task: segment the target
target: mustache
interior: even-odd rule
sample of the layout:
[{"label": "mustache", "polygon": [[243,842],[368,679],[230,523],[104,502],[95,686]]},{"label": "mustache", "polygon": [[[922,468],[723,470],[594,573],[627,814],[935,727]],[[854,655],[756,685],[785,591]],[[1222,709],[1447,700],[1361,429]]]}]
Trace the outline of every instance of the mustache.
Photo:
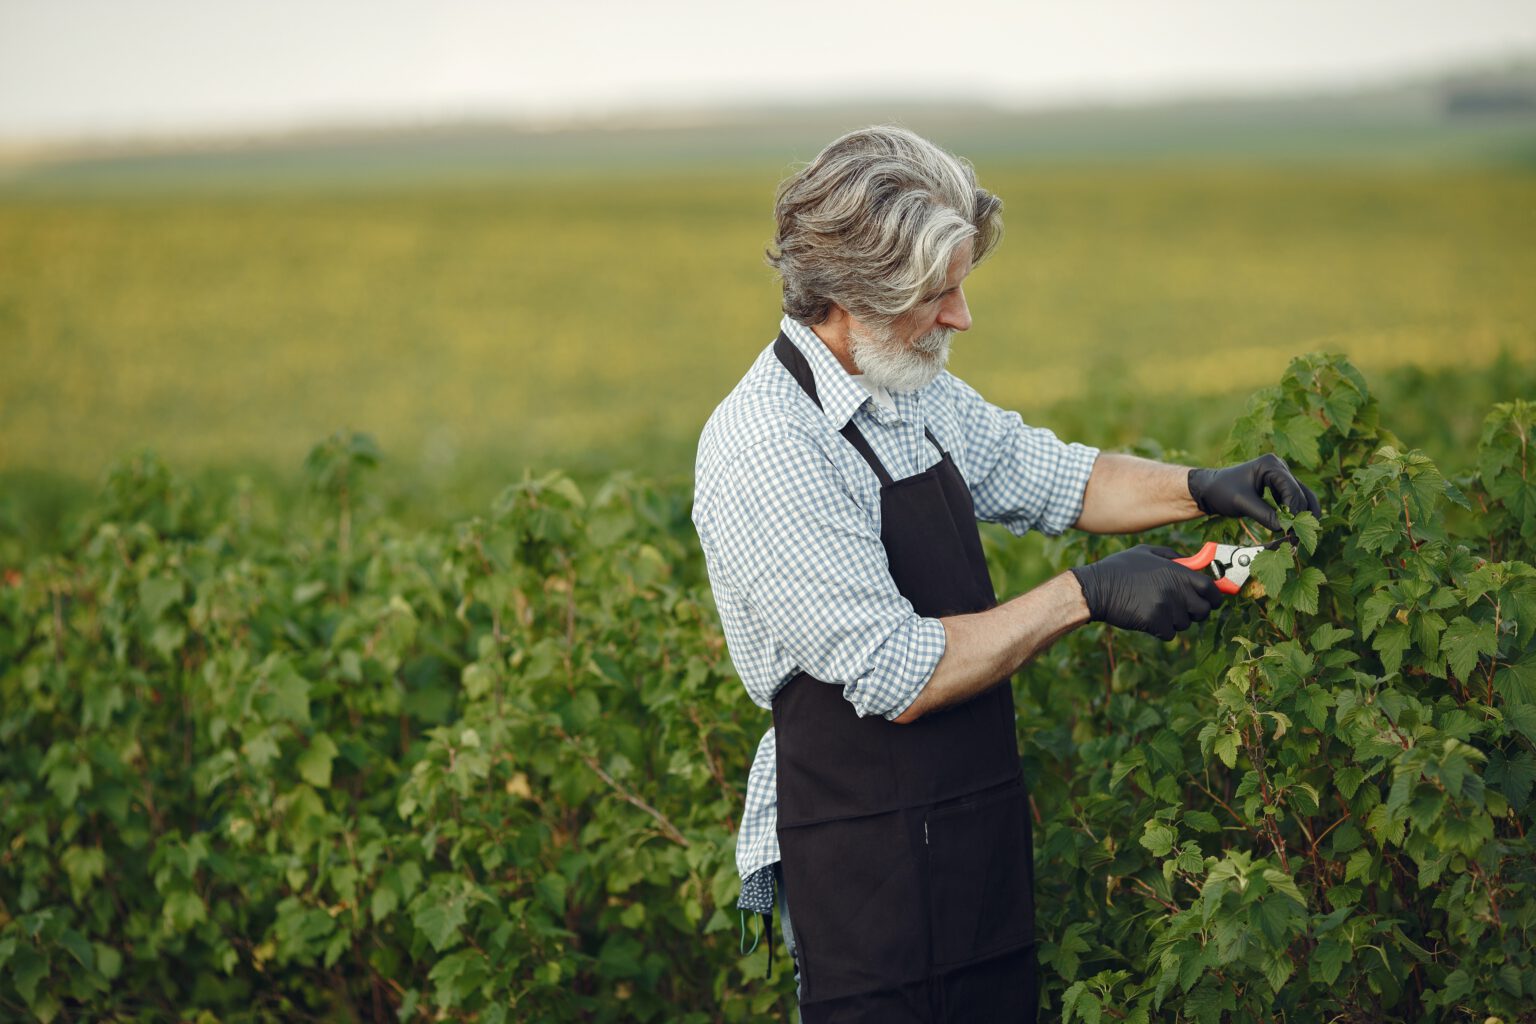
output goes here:
[{"label": "mustache", "polygon": [[954,333],[953,329],[943,328],[936,328],[912,342],[913,350],[931,356],[938,355],[946,349]]}]

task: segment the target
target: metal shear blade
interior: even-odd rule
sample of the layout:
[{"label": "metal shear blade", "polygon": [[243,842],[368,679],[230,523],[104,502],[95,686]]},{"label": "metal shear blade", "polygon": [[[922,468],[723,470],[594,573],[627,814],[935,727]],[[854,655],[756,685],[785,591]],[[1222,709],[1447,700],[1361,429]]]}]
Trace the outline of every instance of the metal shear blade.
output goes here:
[{"label": "metal shear blade", "polygon": [[1248,580],[1253,559],[1262,551],[1278,547],[1281,541],[1277,540],[1261,545],[1238,546],[1208,542],[1194,555],[1174,560],[1179,564],[1195,570],[1209,568],[1215,577],[1218,589],[1227,594],[1236,594]]}]

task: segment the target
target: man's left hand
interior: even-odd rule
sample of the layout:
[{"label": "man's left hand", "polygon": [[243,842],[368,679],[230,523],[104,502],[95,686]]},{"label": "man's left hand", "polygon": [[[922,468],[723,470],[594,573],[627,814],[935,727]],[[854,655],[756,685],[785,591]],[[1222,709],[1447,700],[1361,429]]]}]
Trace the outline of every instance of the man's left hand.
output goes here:
[{"label": "man's left hand", "polygon": [[1317,516],[1321,515],[1319,502],[1314,493],[1294,477],[1282,459],[1271,453],[1245,463],[1220,469],[1191,469],[1188,475],[1189,492],[1199,509],[1209,515],[1251,518],[1272,530],[1279,530],[1280,523],[1277,513],[1263,498],[1266,488],[1276,501],[1293,513],[1308,511]]}]

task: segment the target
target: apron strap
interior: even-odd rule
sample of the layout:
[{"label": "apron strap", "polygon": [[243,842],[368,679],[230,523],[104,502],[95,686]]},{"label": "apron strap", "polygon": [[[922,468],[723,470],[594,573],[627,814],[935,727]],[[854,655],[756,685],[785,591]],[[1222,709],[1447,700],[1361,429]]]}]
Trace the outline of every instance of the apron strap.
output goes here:
[{"label": "apron strap", "polygon": [[[774,344],[775,355],[818,408],[824,408],[819,398],[812,371],[804,355],[781,330]],[[862,456],[876,475],[883,487],[893,484],[893,479],[874,452],[870,444],[850,419],[839,432]],[[940,454],[947,457],[947,453],[925,425],[924,430],[926,438]]]}]

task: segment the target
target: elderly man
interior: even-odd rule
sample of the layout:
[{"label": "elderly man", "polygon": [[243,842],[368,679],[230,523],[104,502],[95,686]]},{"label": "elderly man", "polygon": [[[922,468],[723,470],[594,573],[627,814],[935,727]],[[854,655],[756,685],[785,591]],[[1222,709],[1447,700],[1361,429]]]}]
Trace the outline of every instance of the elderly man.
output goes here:
[{"label": "elderly man", "polygon": [[1059,636],[1091,620],[1167,638],[1208,616],[1222,598],[1211,576],[1175,564],[1170,549],[1141,546],[1068,571],[1000,605],[991,588],[976,521],[1000,522],[1013,532],[1133,532],[1206,514],[1252,517],[1274,530],[1280,523],[1264,492],[1291,508],[1317,510],[1316,498],[1273,456],[1218,471],[1171,466],[1066,443],[988,402],[944,369],[951,337],[972,325],[963,282],[1000,239],[1001,202],[976,184],[971,166],[906,130],[881,126],[844,135],[780,188],[772,263],[782,276],[784,317],[778,335],[709,419],[697,453],[695,520],[734,666],[753,700],[774,716],[753,763],[737,852],[745,908],[769,912],[776,899],[785,941],[795,958],[804,1021],[1031,1021],[1036,1009],[1031,828],[1016,739],[1010,675]]}]

